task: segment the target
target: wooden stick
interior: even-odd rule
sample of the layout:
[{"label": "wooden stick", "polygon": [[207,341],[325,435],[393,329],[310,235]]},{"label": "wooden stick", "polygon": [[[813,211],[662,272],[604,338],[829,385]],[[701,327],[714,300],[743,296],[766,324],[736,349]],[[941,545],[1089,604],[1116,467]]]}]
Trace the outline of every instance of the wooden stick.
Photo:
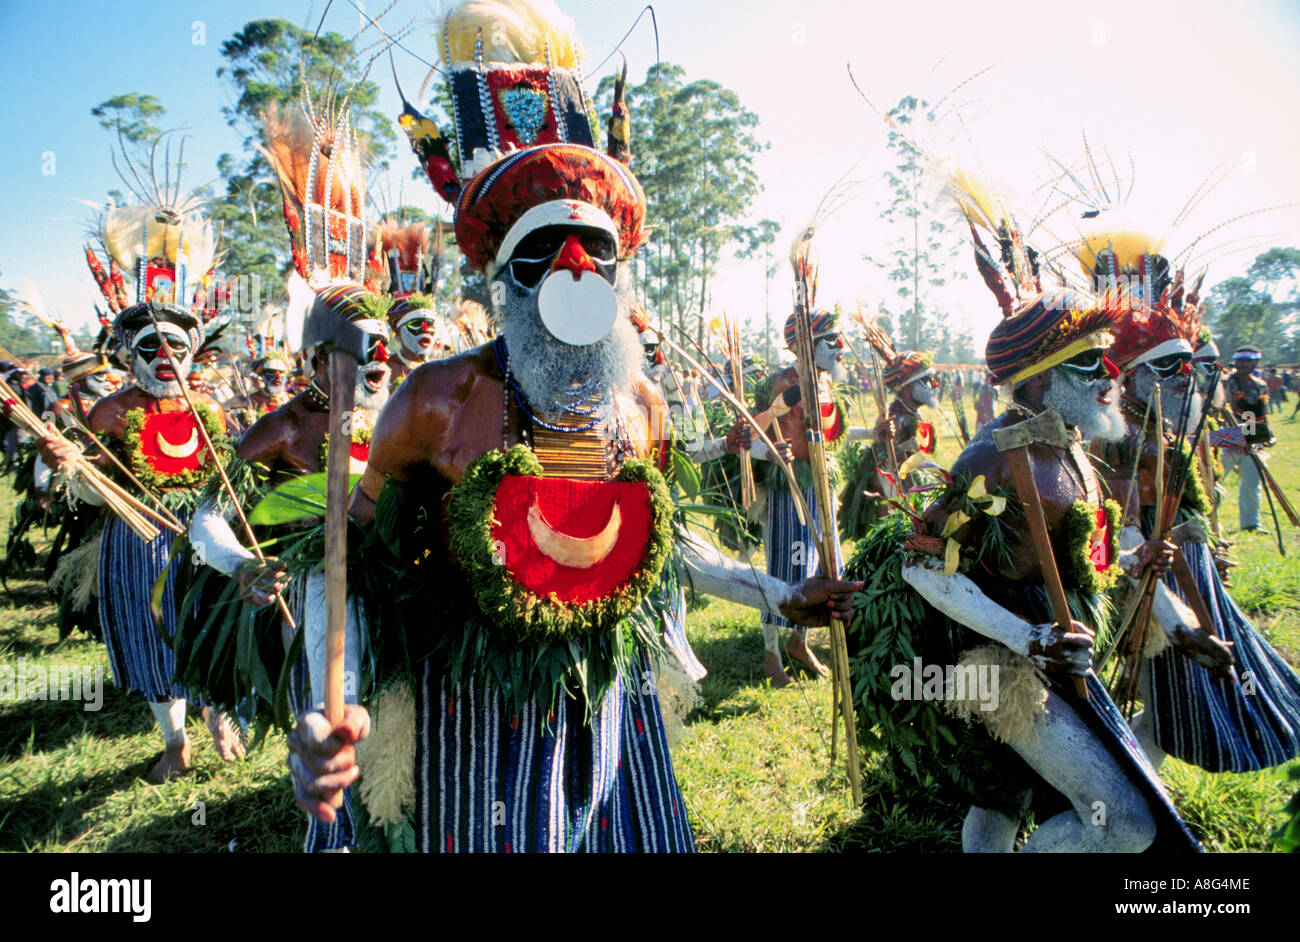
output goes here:
[{"label": "wooden stick", "polygon": [[[771,460],[781,468],[789,483],[801,525],[807,526],[812,517],[792,468],[777,449],[775,444],[741,401],[724,388],[720,388],[719,392],[740,419],[750,425],[771,453]],[[686,361],[691,367],[700,371],[702,375],[710,372],[671,339],[661,335],[661,340]]]},{"label": "wooden stick", "polygon": [[[325,529],[325,584],[327,618],[325,648],[325,716],[331,726],[338,726],[343,720],[345,709],[344,682],[347,592],[346,578],[347,556],[347,505],[350,441],[348,427],[358,365],[356,359],[346,353],[335,350],[330,353],[330,425],[327,456],[327,495]],[[342,806],[342,791],[334,796],[334,807]]]},{"label": "wooden stick", "polygon": [[[1054,620],[1064,630],[1069,630],[1072,622],[1071,612],[1052,548],[1048,529],[1035,482],[1027,446],[1022,446],[1005,452],[1018,495],[1023,506],[1040,563]],[[1088,696],[1086,681],[1083,677],[1074,677],[1074,686],[1077,695],[1086,700]]]}]

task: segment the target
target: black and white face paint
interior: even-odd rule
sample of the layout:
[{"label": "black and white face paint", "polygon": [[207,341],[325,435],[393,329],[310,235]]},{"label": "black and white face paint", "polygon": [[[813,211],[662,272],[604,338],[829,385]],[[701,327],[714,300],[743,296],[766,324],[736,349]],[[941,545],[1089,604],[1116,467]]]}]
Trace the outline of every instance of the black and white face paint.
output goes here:
[{"label": "black and white face paint", "polygon": [[[589,332],[601,334],[589,343],[574,345],[554,333],[555,321],[543,319],[539,298],[545,282],[531,286],[518,283],[510,265],[502,269],[493,285],[493,303],[501,318],[503,335],[509,351],[511,372],[532,407],[551,412],[599,393],[606,398],[617,392],[630,393],[641,377],[644,358],[639,336],[629,317],[634,298],[627,269],[619,265],[616,276],[617,289],[598,274],[585,273],[583,279],[593,278],[605,284],[615,302],[615,315],[612,324]],[[603,307],[595,316],[608,320]],[[568,279],[567,270],[558,273]],[[598,299],[598,307],[607,302]]]},{"label": "black and white face paint", "polygon": [[398,325],[398,331],[404,358],[411,362],[427,362],[436,358],[440,351],[442,344],[435,314],[433,310],[418,310],[406,315]]},{"label": "black and white face paint", "polygon": [[354,403],[356,407],[377,412],[386,404],[389,396],[389,383],[391,376],[391,369],[388,364],[389,355],[386,346],[390,336],[387,324],[378,320],[356,320],[355,325],[369,336],[367,361],[359,365],[356,378]]},{"label": "black and white face paint", "polygon": [[837,335],[832,338],[817,338],[814,343],[814,361],[818,369],[828,373],[835,383],[845,383],[849,381],[847,366],[843,363],[844,355],[843,343]]},{"label": "black and white face paint", "polygon": [[1120,407],[1118,386],[1108,371],[1103,351],[1099,349],[1085,352],[1050,370],[1051,383],[1043,397],[1043,406],[1056,410],[1066,424],[1079,429],[1085,440],[1114,441],[1120,439],[1125,431],[1125,420]]},{"label": "black and white face paint", "polygon": [[940,406],[937,390],[932,383],[932,377],[925,377],[913,381],[911,385],[912,397],[917,403],[934,408],[939,408]]},{"label": "black and white face paint", "polygon": [[[152,325],[145,326],[133,339],[131,350],[132,371],[138,385],[148,393],[158,398],[178,397],[182,395],[180,376],[188,376],[192,364],[193,354],[189,334],[179,326],[166,322],[160,322],[156,328]],[[170,359],[162,347],[164,338],[171,353]]]},{"label": "black and white face paint", "polygon": [[102,398],[112,392],[113,384],[103,372],[88,374],[79,381],[80,386],[91,396],[98,398]]}]

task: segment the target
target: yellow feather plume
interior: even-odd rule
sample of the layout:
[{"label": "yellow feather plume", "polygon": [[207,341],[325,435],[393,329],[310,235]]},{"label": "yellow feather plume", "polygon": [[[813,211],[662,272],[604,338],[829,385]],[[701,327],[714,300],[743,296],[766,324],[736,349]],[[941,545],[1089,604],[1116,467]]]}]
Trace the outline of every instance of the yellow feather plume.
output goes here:
[{"label": "yellow feather plume", "polygon": [[137,206],[111,208],[102,215],[100,236],[104,245],[113,259],[128,277],[134,277],[146,222],[148,227],[147,259],[164,258],[174,266],[177,262],[178,250],[184,250],[190,280],[193,285],[212,267],[215,255],[216,240],[212,224],[195,211],[159,222],[159,210],[153,206]]},{"label": "yellow feather plume", "polygon": [[450,64],[474,61],[476,37],[481,29],[484,59],[489,62],[542,64],[547,60],[548,45],[551,64],[556,67],[575,68],[581,58],[573,20],[562,12],[552,0],[467,0],[449,12],[443,24],[439,47],[450,56]]},{"label": "yellow feather plume", "polygon": [[989,232],[996,234],[1001,225],[1008,220],[1009,214],[1005,208],[986,182],[978,179],[960,168],[956,168],[947,175],[947,191],[967,219]]},{"label": "yellow feather plume", "polygon": [[1109,248],[1115,253],[1120,271],[1133,271],[1137,266],[1137,260],[1141,255],[1160,253],[1165,242],[1136,231],[1125,230],[1096,232],[1082,236],[1080,243],[1072,250],[1085,275],[1091,278],[1095,269],[1098,255],[1104,250]]}]

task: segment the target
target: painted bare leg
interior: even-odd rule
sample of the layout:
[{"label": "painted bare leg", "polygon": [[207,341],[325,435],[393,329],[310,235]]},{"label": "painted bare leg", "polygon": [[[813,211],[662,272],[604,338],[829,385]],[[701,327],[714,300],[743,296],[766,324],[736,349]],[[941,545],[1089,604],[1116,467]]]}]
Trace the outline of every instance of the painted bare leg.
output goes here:
[{"label": "painted bare leg", "polygon": [[773,687],[778,689],[788,686],[793,682],[784,669],[779,648],[779,631],[776,626],[764,623],[762,629],[765,650],[764,654],[763,671],[765,676],[770,680]]},{"label": "painted bare leg", "polygon": [[1150,684],[1151,667],[1148,660],[1144,660],[1141,668],[1140,685],[1140,696],[1145,708],[1136,714],[1130,722],[1130,726],[1134,734],[1153,768],[1158,771],[1168,754],[1156,744],[1154,719],[1149,706],[1151,701]]},{"label": "painted bare leg", "polygon": [[816,657],[807,644],[807,629],[794,628],[784,648],[785,653],[808,669],[817,676],[823,677],[828,675],[828,670]]},{"label": "painted bare leg", "polygon": [[163,733],[164,745],[163,755],[148,774],[147,780],[154,784],[160,784],[189,772],[191,762],[191,752],[185,729],[185,699],[173,700],[150,704],[151,710]]},{"label": "painted bare leg", "polygon": [[245,749],[241,737],[226,715],[209,706],[203,708],[202,715],[212,737],[214,746],[223,761],[231,762],[244,757]]},{"label": "painted bare leg", "polygon": [[[972,806],[964,819],[962,829],[962,844],[964,853],[1009,853],[1013,851],[1021,822],[1021,816],[1011,817],[999,811]],[[1029,795],[1025,794],[1025,804],[1027,808]]]},{"label": "painted bare leg", "polygon": [[1092,733],[1070,704],[1054,693],[1049,693],[1045,715],[1038,717],[1032,742],[1010,744],[1040,776],[1068,799],[1074,807],[1041,823],[1022,848],[1022,852],[1141,852],[1155,839],[1156,825],[1146,801],[1099,739]]}]

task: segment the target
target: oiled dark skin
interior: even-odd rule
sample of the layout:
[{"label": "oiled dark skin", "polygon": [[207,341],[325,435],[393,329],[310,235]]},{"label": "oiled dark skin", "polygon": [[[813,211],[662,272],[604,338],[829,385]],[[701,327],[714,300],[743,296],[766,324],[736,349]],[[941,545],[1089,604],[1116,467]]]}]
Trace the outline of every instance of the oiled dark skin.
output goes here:
[{"label": "oiled dark skin", "polygon": [[275,411],[265,415],[244,433],[237,447],[237,454],[245,460],[259,462],[271,470],[271,484],[277,484],[289,478],[320,470],[319,461],[320,446],[328,432],[328,410],[314,409],[306,393],[302,393]]},{"label": "oiled dark skin", "polygon": [[[263,416],[244,433],[237,446],[237,455],[244,460],[258,462],[270,469],[272,486],[291,478],[320,470],[320,446],[328,434],[329,418],[328,409],[316,408],[305,390],[276,410]],[[328,394],[328,357],[319,355],[312,361],[320,388]]]},{"label": "oiled dark skin", "polygon": [[[135,408],[142,408],[147,413],[187,412],[188,408],[183,397],[157,398],[138,387],[130,387],[102,398],[92,409],[88,418],[89,429],[98,435],[106,434],[118,440],[124,439],[126,432],[126,415]],[[190,400],[197,406],[203,406],[210,410],[223,427],[226,420],[221,408],[214,400],[201,393],[189,392]],[[111,460],[100,452],[95,458],[98,464],[107,469],[113,467]]]},{"label": "oiled dark skin", "polygon": [[[425,363],[413,371],[391,397],[374,430],[366,473],[353,495],[351,514],[365,524],[372,519],[375,498],[386,477],[419,484],[430,495],[430,503],[440,503],[449,488],[463,478],[467,466],[482,454],[502,447],[503,435],[504,382],[491,343],[454,357]],[[646,379],[639,380],[633,397],[618,404],[637,455],[646,456],[663,433],[660,423],[667,409],[654,386]],[[513,417],[505,433],[505,444],[512,445],[519,441]],[[651,430],[652,416],[655,420],[655,432]]]}]

